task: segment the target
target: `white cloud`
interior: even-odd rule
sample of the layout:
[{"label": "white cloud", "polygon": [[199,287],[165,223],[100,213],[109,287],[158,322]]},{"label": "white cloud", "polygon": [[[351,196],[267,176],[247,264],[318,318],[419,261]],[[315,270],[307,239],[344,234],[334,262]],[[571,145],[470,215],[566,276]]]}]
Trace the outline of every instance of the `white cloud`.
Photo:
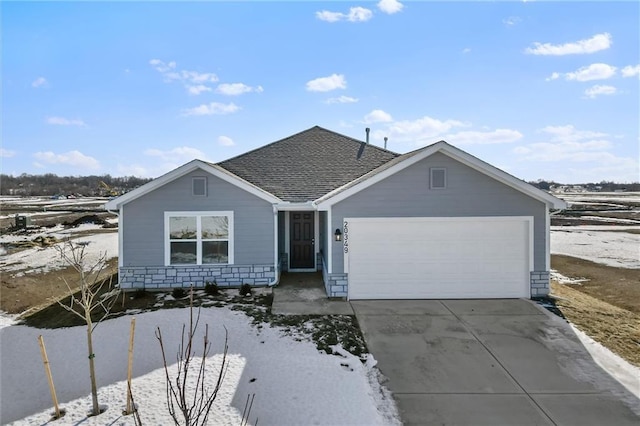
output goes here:
[{"label": "white cloud", "polygon": [[209,92],[213,89],[209,87],[204,85],[196,85],[194,86],[187,86],[187,90],[189,94],[194,95],[198,95],[204,92]]},{"label": "white cloud", "polygon": [[397,0],[380,0],[377,4],[378,9],[383,12],[389,14],[394,14],[401,11],[405,6]]},{"label": "white cloud", "polygon": [[584,81],[601,80],[610,78],[614,76],[617,68],[613,66],[607,64],[601,63],[595,63],[588,66],[581,68],[574,72],[565,74],[565,78],[568,80],[574,80],[584,82]]},{"label": "white cloud", "polygon": [[[613,179],[626,182],[638,180],[638,162],[634,158],[617,156],[611,152],[614,146],[610,141],[611,136],[605,133],[586,130],[578,130],[572,125],[565,126],[547,126],[539,131],[545,135],[546,141],[518,147],[512,151],[523,161],[564,162],[563,169],[572,172],[564,178],[575,182],[584,181],[599,181],[603,179]],[[571,168],[572,163],[581,164],[578,168]]]},{"label": "white cloud", "polygon": [[342,13],[338,12],[333,12],[325,10],[321,11],[316,12],[316,15],[317,19],[324,21],[333,23],[342,20],[346,16]]},{"label": "white cloud", "polygon": [[342,95],[342,96],[330,98],[325,101],[327,104],[346,103],[355,103],[359,101],[359,99],[352,97]]},{"label": "white cloud", "polygon": [[524,136],[519,131],[510,129],[496,129],[492,131],[464,131],[446,135],[445,139],[455,145],[489,144],[493,144],[512,143],[522,138]]},{"label": "white cloud", "polygon": [[617,91],[616,87],[608,85],[595,85],[585,90],[585,96],[589,98],[595,98],[600,95],[612,95],[618,92]]},{"label": "white cloud", "polygon": [[387,123],[393,121],[392,116],[388,113],[382,110],[377,109],[373,110],[364,117],[364,123],[368,124],[375,123]]},{"label": "white cloud", "polygon": [[50,151],[44,152],[36,152],[33,156],[41,163],[65,165],[85,169],[96,170],[100,168],[100,165],[99,161],[92,157],[83,154],[77,150],[73,150],[62,154],[56,154]]},{"label": "white cloud", "polygon": [[192,108],[187,109],[183,111],[183,116],[191,116],[214,115],[223,115],[232,113],[237,112],[241,108],[233,103],[225,104],[216,102],[212,102],[208,104],[203,104],[199,106]]},{"label": "white cloud", "polygon": [[521,22],[523,20],[519,17],[515,16],[510,16],[502,20],[503,24],[507,26],[508,27],[514,26]]},{"label": "white cloud", "polygon": [[636,75],[640,75],[640,64],[634,66],[628,65],[630,66],[626,66],[621,70],[623,78],[624,77],[632,77]]},{"label": "white cloud", "polygon": [[263,92],[263,88],[260,86],[253,87],[246,85],[242,83],[224,83],[217,86],[216,93],[225,95],[232,96],[240,95],[245,93],[254,92],[259,93]]},{"label": "white cloud", "polygon": [[372,18],[373,14],[371,10],[365,8],[359,7],[351,7],[349,13],[347,16],[347,20],[351,22],[362,22],[367,21]]},{"label": "white cloud", "polygon": [[351,22],[364,22],[370,20],[373,16],[373,12],[368,9],[360,7],[351,7],[348,14],[346,14],[339,12],[333,12],[325,10],[316,12],[317,19],[331,23],[344,20]]},{"label": "white cloud", "polygon": [[31,83],[31,86],[35,88],[48,87],[48,81],[43,77],[39,77]]},{"label": "white cloud", "polygon": [[181,78],[180,79],[188,81],[192,83],[196,83],[217,82],[218,78],[216,74],[212,73],[201,73],[193,71],[187,71],[183,70],[180,74]]},{"label": "white cloud", "polygon": [[57,117],[46,117],[46,123],[51,125],[72,126],[76,126],[83,127],[87,125],[83,120],[77,119],[69,119],[62,117]]},{"label": "white cloud", "polygon": [[550,43],[544,43],[534,42],[532,47],[525,48],[525,53],[537,55],[548,55],[559,56],[573,54],[588,54],[607,49],[612,45],[612,36],[608,33],[600,33],[602,34],[597,34],[590,38],[568,43],[555,45]]},{"label": "white cloud", "polygon": [[346,89],[347,85],[344,75],[335,73],[327,77],[322,77],[311,80],[306,83],[306,90],[316,92],[324,92],[331,91],[337,89]]},{"label": "white cloud", "polygon": [[16,152],[11,150],[5,149],[0,147],[0,158],[10,158],[15,156]]},{"label": "white cloud", "polygon": [[171,162],[185,162],[197,159],[205,160],[205,156],[203,152],[198,149],[185,146],[183,146],[170,149],[171,150],[148,149],[143,152],[147,156],[158,158],[164,161]]},{"label": "white cloud", "polygon": [[233,146],[236,144],[235,143],[232,138],[223,135],[218,137],[218,144],[222,146]]},{"label": "white cloud", "polygon": [[576,130],[573,125],[566,125],[562,126],[547,126],[539,130],[552,136],[552,140],[561,141],[569,141],[573,142],[588,139],[602,138],[608,136],[605,132],[583,131]]},{"label": "white cloud", "polygon": [[192,95],[196,95],[207,91],[211,91],[212,89],[204,84],[208,83],[214,83],[218,81],[217,75],[213,73],[204,73],[195,71],[181,70],[177,70],[177,65],[175,61],[165,62],[158,59],[153,59],[148,62],[152,67],[162,75],[165,82],[170,83],[176,81],[183,83],[188,93]]},{"label": "white cloud", "polygon": [[549,81],[550,81],[558,79],[561,77],[561,74],[557,72],[553,72],[549,77],[544,80]]},{"label": "white cloud", "polygon": [[174,70],[176,67],[176,62],[174,61],[167,63],[158,59],[153,59],[149,61],[150,65],[159,72],[161,73],[165,73]]},{"label": "white cloud", "polygon": [[385,128],[373,131],[373,137],[377,139],[381,139],[386,136],[391,140],[395,142],[406,142],[416,146],[420,146],[430,142],[435,142],[435,138],[440,138],[446,133],[457,127],[468,127],[470,124],[455,120],[440,120],[427,116],[414,120],[409,120],[393,121],[385,124]]}]

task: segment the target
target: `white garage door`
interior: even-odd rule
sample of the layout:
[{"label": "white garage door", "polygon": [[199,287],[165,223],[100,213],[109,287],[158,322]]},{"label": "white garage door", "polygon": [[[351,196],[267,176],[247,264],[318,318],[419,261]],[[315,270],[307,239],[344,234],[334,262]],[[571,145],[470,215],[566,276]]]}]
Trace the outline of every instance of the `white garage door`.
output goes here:
[{"label": "white garage door", "polygon": [[350,299],[487,298],[517,298],[530,296],[529,273],[533,264],[532,249],[532,217],[478,217],[474,218],[359,218],[345,219],[347,252],[345,256],[345,268],[348,272],[348,294]]}]

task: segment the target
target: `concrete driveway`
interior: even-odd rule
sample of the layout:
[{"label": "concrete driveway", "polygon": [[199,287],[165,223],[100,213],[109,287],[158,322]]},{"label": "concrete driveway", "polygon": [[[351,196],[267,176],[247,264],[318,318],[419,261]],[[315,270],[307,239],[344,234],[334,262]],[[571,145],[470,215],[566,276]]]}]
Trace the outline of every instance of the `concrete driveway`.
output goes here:
[{"label": "concrete driveway", "polygon": [[640,425],[640,401],[596,365],[565,321],[527,300],[437,300],[386,301],[351,301],[370,352],[378,361],[378,367],[389,380],[385,384],[394,394],[404,424],[461,425]]}]

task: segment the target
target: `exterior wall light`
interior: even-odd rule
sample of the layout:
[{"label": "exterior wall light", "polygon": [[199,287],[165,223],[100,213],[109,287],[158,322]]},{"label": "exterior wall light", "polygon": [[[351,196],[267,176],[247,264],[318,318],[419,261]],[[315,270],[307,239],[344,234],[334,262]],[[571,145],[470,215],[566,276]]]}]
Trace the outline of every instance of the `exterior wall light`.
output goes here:
[{"label": "exterior wall light", "polygon": [[340,229],[336,229],[334,234],[335,240],[336,241],[342,241],[342,233]]}]

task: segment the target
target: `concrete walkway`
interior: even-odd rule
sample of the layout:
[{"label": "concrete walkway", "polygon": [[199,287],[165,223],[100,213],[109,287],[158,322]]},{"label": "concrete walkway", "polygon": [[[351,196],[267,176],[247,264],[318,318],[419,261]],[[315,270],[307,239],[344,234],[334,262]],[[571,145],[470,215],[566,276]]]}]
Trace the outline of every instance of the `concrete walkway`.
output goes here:
[{"label": "concrete walkway", "polygon": [[291,315],[354,315],[354,311],[348,301],[342,300],[336,300],[328,299],[324,286],[321,273],[283,273],[277,286],[273,287],[273,293],[274,297],[272,307],[272,313],[276,314]]},{"label": "concrete walkway", "polygon": [[388,301],[352,301],[353,307],[370,351],[378,361],[378,367],[389,380],[385,385],[393,392],[405,425],[639,425],[640,401],[596,365],[565,321],[527,300],[502,300]]}]

